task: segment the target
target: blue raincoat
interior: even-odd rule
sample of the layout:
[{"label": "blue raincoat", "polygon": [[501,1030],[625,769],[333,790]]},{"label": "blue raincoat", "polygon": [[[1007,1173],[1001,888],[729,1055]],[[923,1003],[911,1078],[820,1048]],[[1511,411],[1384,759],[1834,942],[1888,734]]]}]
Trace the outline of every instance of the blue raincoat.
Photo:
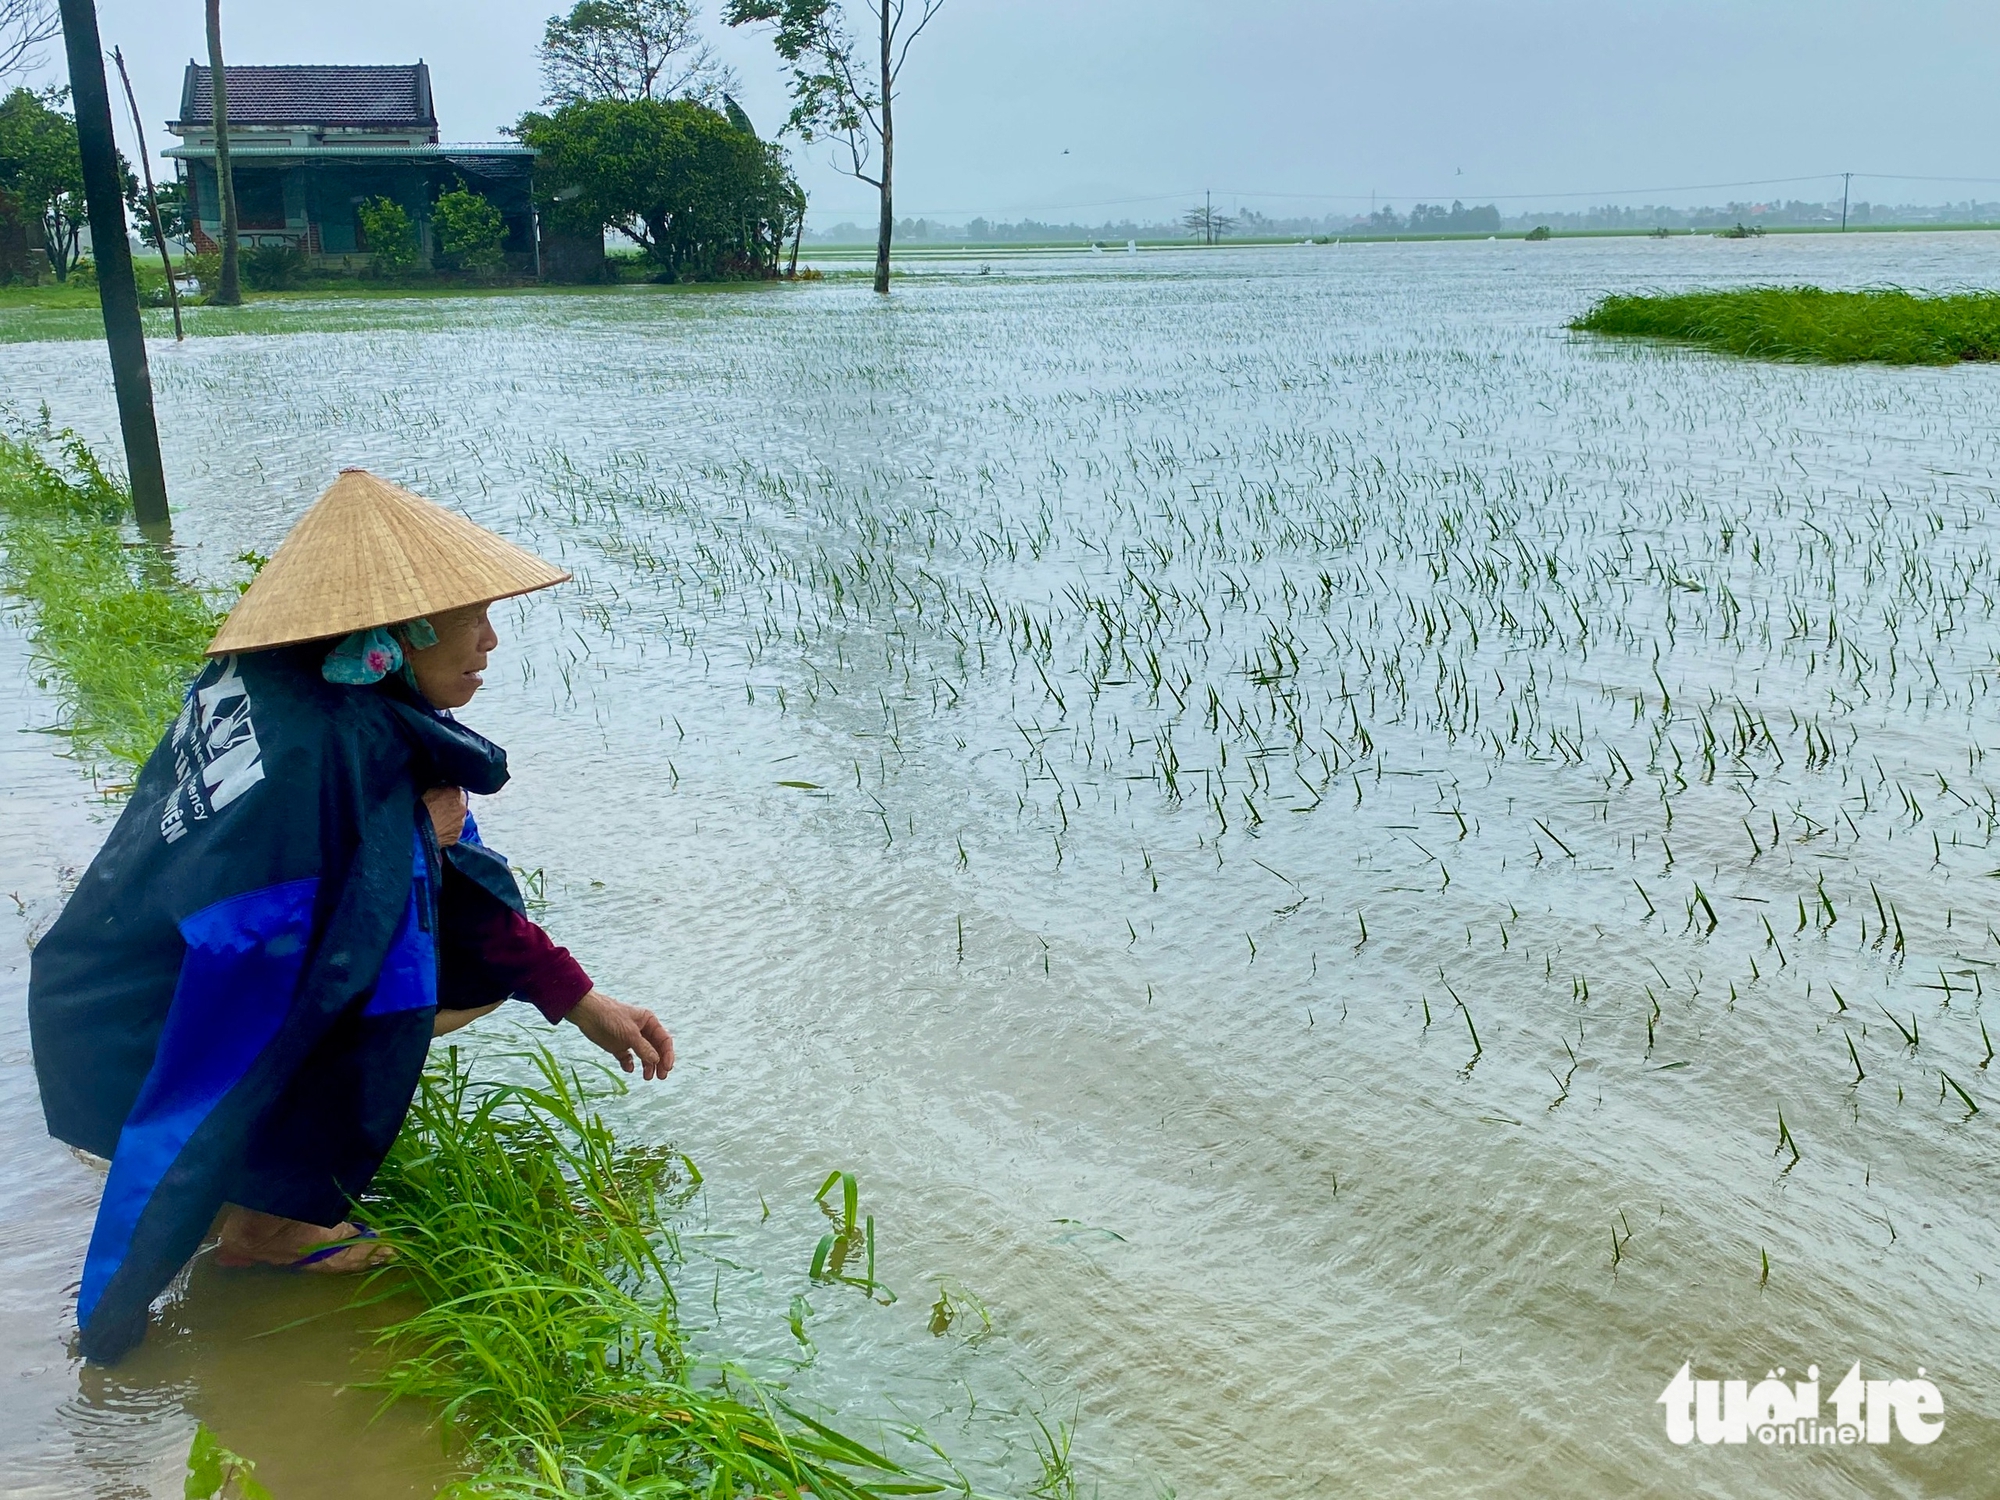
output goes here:
[{"label": "blue raincoat", "polygon": [[[29,1008],[35,1066],[51,1134],[112,1161],[83,1272],[76,1313],[85,1357],[113,1361],[143,1339],[150,1306],[192,1254],[225,1201],[316,1224],[339,1223],[377,1170],[405,1116],[423,1065],[438,999],[438,888],[447,877],[519,911],[521,899],[505,863],[471,839],[440,853],[420,796],[437,785],[491,794],[508,779],[504,751],[423,702],[394,677],[367,687],[333,685],[320,676],[324,645],[229,657],[209,663],[141,774],[134,794],[67,906],[33,951]],[[504,996],[461,993],[447,1003],[464,1007]]]}]

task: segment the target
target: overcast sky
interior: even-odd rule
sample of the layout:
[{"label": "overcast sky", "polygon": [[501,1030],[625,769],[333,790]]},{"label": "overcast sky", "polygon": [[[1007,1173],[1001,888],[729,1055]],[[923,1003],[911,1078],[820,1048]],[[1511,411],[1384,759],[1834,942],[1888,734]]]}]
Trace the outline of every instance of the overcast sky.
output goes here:
[{"label": "overcast sky", "polygon": [[[912,54],[898,111],[898,211],[906,216],[1101,219],[1170,217],[1211,188],[1220,207],[1305,215],[1460,198],[1513,211],[1611,201],[1697,203],[1838,195],[1841,170],[1953,181],[1855,180],[1856,199],[1923,202],[2000,197],[2000,8],[1990,0],[1272,0],[1257,4],[1162,0],[950,0]],[[488,140],[542,95],[535,47],[554,0],[348,0],[224,0],[225,50],[231,63],[429,61],[445,139]],[[205,55],[201,0],[98,0],[103,41],[128,53],[155,153],[163,147],[187,59]],[[717,29],[718,43],[743,77],[741,101],[767,135],[785,116],[784,77],[763,35]],[[824,153],[797,153],[818,223],[870,214],[871,191],[829,170]]]}]

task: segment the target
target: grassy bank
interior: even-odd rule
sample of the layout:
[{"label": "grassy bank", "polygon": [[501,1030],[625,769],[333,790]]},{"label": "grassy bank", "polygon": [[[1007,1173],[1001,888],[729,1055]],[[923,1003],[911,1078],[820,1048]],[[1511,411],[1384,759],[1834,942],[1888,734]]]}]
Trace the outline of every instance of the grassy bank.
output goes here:
[{"label": "grassy bank", "polygon": [[61,725],[76,756],[95,773],[129,780],[143,762],[173,714],[215,628],[220,602],[178,581],[169,554],[131,531],[128,498],[76,436],[44,429],[0,439],[0,546],[5,550],[5,592],[27,606],[36,664],[61,707]]},{"label": "grassy bank", "polygon": [[[782,282],[734,282],[663,284],[630,281],[584,285],[482,285],[442,281],[401,285],[331,280],[280,292],[246,293],[244,306],[236,308],[189,305],[182,309],[188,338],[316,332],[376,331],[404,326],[436,326],[457,302],[500,298],[595,298],[607,296],[678,296],[767,290],[787,285]],[[96,287],[76,282],[35,286],[0,286],[0,343],[101,340],[104,334]],[[172,349],[174,327],[169,309],[148,307],[141,312],[149,341]]]},{"label": "grassy bank", "polygon": [[[812,1418],[722,1361],[695,1359],[682,1333],[671,1277],[679,1250],[665,1215],[683,1204],[701,1180],[689,1161],[669,1149],[622,1144],[593,1107],[594,1091],[544,1049],[530,1055],[535,1084],[475,1081],[454,1047],[431,1070],[363,1212],[400,1254],[363,1288],[362,1299],[417,1296],[423,1310],[379,1330],[393,1362],[379,1384],[390,1397],[423,1400],[441,1414],[469,1473],[447,1493],[473,1497],[779,1497],[850,1500],[947,1488]],[[170,555],[132,530],[128,497],[75,435],[46,425],[0,438],[0,586],[28,618],[30,640],[78,757],[129,782],[178,708],[225,602],[176,577]]]},{"label": "grassy bank", "polygon": [[1869,361],[1914,366],[2000,358],[2000,292],[1926,296],[1893,289],[1839,292],[1798,285],[1606,297],[1569,325],[1574,330],[1610,335],[1675,340],[1760,358],[1841,363]]}]

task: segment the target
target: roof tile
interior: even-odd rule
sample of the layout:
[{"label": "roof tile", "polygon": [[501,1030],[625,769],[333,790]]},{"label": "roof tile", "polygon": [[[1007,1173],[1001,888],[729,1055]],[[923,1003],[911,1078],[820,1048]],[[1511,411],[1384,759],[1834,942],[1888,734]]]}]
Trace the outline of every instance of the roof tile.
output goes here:
[{"label": "roof tile", "polygon": [[[360,126],[435,130],[437,122],[432,102],[428,66],[421,62],[411,65],[339,65],[227,66],[228,114],[231,125],[292,124]],[[174,124],[198,127],[212,120],[213,107],[210,68],[190,61],[185,75],[180,117]]]}]

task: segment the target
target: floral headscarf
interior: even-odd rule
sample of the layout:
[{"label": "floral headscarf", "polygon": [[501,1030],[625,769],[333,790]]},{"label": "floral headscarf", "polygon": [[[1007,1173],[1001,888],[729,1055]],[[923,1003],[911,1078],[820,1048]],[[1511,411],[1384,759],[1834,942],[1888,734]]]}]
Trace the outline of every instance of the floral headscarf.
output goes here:
[{"label": "floral headscarf", "polygon": [[345,685],[370,685],[397,671],[414,691],[418,687],[405,653],[435,645],[438,637],[427,619],[420,618],[394,626],[377,626],[349,634],[327,653],[321,675],[329,682]]}]

